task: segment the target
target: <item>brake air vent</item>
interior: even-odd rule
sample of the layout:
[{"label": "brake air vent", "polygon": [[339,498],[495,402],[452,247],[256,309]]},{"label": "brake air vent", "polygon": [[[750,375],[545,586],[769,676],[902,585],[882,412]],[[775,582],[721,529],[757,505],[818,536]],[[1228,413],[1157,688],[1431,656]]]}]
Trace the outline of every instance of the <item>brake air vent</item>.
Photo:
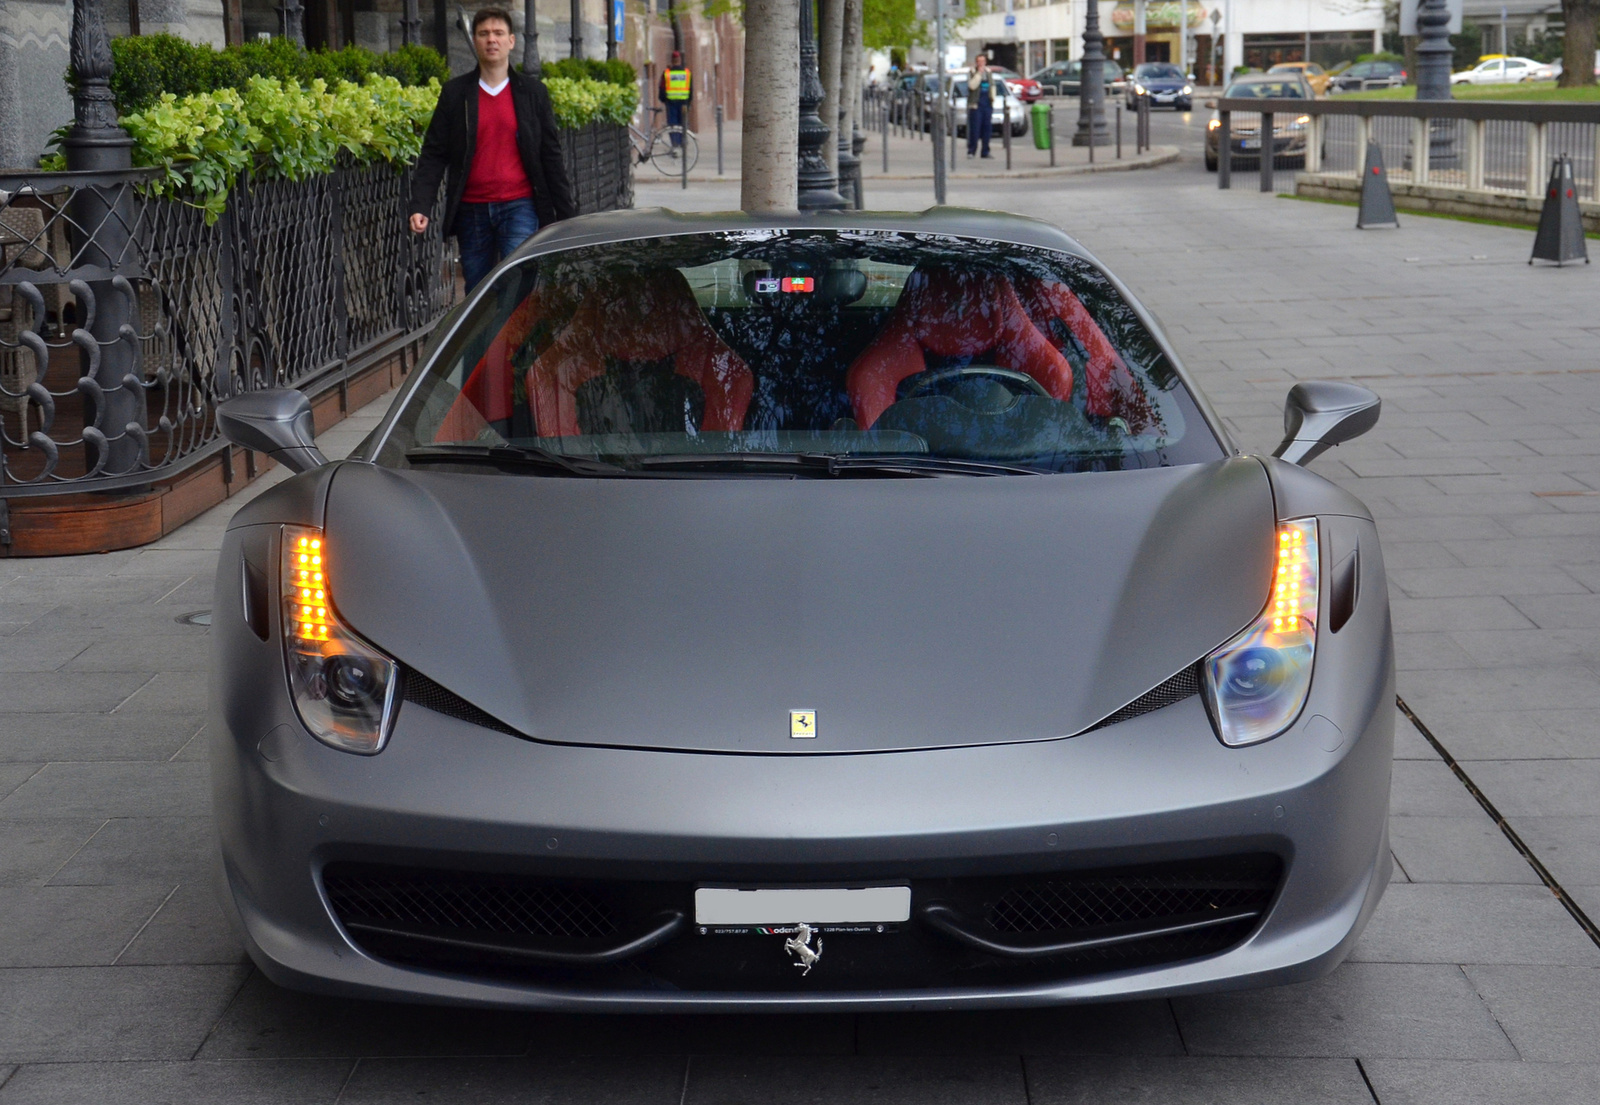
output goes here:
[{"label": "brake air vent", "polygon": [[1132,701],[1083,732],[1091,732],[1168,706],[1198,694],[1201,686],[1200,663],[1184,669],[1161,684]]},{"label": "brake air vent", "polygon": [[404,700],[432,711],[485,728],[521,738],[521,733],[456,694],[413,669],[407,669],[404,678]]}]

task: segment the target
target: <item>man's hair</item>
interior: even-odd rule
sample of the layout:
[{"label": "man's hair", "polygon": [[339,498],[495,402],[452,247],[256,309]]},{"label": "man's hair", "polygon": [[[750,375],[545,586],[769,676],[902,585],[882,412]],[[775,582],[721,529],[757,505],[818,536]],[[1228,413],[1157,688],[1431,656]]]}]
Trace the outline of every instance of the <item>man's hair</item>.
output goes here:
[{"label": "man's hair", "polygon": [[472,31],[474,36],[480,25],[488,21],[495,20],[503,22],[509,32],[515,31],[510,13],[505,9],[494,7],[478,9],[474,15],[472,21]]}]

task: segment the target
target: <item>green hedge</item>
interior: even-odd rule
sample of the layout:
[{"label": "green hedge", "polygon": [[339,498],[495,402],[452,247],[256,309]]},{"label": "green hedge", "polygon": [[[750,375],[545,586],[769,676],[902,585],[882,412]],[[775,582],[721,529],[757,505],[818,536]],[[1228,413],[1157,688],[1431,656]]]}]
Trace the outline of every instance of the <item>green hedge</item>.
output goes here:
[{"label": "green hedge", "polygon": [[542,64],[542,77],[575,80],[593,80],[626,87],[637,87],[638,73],[631,64],[621,59],[600,60],[568,58]]},{"label": "green hedge", "polygon": [[405,87],[423,87],[431,80],[448,81],[450,74],[444,57],[424,46],[408,46],[384,55],[353,45],[337,51],[305,51],[285,38],[246,42],[220,50],[167,34],[114,38],[112,88],[122,114],[142,112],[158,102],[165,92],[181,97],[227,89],[243,92],[255,76],[307,86],[315,80],[361,84],[370,76],[391,76]]}]

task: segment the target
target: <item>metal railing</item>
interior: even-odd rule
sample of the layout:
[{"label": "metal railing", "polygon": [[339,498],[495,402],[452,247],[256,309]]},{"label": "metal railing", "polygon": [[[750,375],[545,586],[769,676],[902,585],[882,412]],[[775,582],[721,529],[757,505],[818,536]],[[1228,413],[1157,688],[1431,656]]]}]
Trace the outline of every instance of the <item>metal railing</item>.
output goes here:
[{"label": "metal railing", "polygon": [[[1571,158],[1580,199],[1600,202],[1600,103],[1490,101],[1262,100],[1226,99],[1217,100],[1219,188],[1229,188],[1232,163],[1241,156],[1230,139],[1244,129],[1259,136],[1263,118],[1271,120],[1275,135],[1304,136],[1304,144],[1271,157],[1256,156],[1263,190],[1271,190],[1274,168],[1298,168],[1327,175],[1359,179],[1369,141],[1379,144],[1391,182],[1540,199],[1554,158]],[[1305,124],[1286,123],[1304,118]]]},{"label": "metal railing", "polygon": [[[424,333],[458,299],[457,265],[439,233],[438,209],[428,234],[412,235],[405,221],[410,174],[381,166],[355,167],[300,182],[241,180],[212,226],[194,203],[146,194],[152,171],[0,173],[0,499],[134,488],[179,474],[224,448],[214,417],[215,404],[242,391],[295,386],[316,395],[343,386],[359,371]],[[631,166],[622,128],[598,125],[562,132],[563,149],[580,213],[632,206]]]}]

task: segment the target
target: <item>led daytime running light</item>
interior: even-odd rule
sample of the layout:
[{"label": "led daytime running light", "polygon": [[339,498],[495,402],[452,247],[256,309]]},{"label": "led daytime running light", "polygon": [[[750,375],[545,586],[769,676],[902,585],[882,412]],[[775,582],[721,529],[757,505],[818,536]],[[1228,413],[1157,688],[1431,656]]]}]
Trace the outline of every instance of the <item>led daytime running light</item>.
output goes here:
[{"label": "led daytime running light", "polygon": [[280,564],[283,638],[289,686],[297,713],[309,732],[319,741],[341,751],[368,754],[379,752],[386,742],[398,705],[399,668],[395,661],[360,638],[341,622],[333,606],[329,584],[331,562],[327,541],[321,530],[289,524],[283,528]]},{"label": "led daytime running light", "polygon": [[1266,608],[1248,628],[1208,657],[1204,665],[1206,700],[1223,743],[1236,746],[1265,740],[1284,732],[1298,717],[1309,693],[1315,648],[1319,595],[1319,549],[1315,519],[1279,522],[1275,536],[1273,581]]}]

